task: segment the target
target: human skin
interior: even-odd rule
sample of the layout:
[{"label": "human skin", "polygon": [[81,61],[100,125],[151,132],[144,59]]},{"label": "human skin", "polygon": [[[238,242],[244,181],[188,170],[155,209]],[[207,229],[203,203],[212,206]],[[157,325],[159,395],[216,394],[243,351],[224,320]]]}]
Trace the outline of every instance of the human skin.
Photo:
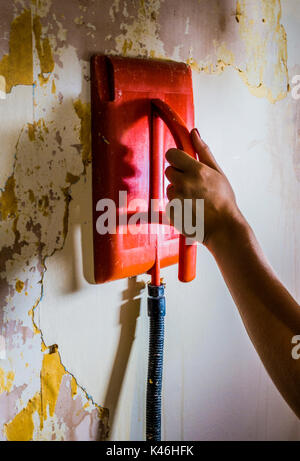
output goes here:
[{"label": "human skin", "polygon": [[[300,419],[300,360],[295,360],[292,356],[292,338],[300,334],[300,307],[280,281],[267,261],[250,226],[239,209],[231,185],[196,129],[191,131],[191,138],[199,160],[197,161],[181,150],[171,148],[165,155],[170,164],[165,173],[170,183],[167,189],[167,194],[170,201],[174,199],[204,199],[204,244],[214,257],[237,307],[248,334],[268,373],[281,394]],[[197,202],[193,200],[193,214],[195,219]]]}]

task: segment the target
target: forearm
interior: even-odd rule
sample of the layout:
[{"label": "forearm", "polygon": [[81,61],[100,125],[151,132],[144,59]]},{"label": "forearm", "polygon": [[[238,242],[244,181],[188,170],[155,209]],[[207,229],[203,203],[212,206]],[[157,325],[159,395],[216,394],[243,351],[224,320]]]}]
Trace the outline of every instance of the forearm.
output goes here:
[{"label": "forearm", "polygon": [[[252,230],[240,213],[237,206],[234,193],[228,180],[218,165],[208,147],[201,138],[196,129],[191,131],[191,138],[195,149],[198,154],[199,162],[180,150],[172,149],[167,152],[166,157],[170,165],[165,171],[170,184],[167,189],[168,200],[189,198],[205,200],[205,235],[204,243],[214,256],[236,304],[248,333],[256,349],[275,384],[286,400],[300,418],[300,360],[294,360],[292,356],[292,337],[300,335],[300,307],[280,282],[265,259]],[[198,215],[198,200],[193,201],[194,218]]]},{"label": "forearm", "polygon": [[221,232],[215,234],[206,245],[214,256],[239,311],[248,333],[254,345],[273,381],[286,400],[300,418],[300,361],[294,360],[291,353],[293,336],[300,334],[300,310],[299,306],[278,279],[265,259],[253,232],[244,219],[242,217],[236,219]]}]

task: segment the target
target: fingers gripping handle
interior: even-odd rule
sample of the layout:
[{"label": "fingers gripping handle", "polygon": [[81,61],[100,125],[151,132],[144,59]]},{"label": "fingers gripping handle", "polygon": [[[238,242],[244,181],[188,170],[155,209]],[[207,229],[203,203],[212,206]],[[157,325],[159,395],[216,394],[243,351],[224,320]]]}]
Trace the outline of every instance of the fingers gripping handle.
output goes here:
[{"label": "fingers gripping handle", "polygon": [[[181,118],[170,106],[160,99],[152,99],[151,101],[153,109],[166,124],[174,138],[177,148],[182,150],[196,159],[196,155],[191,140],[189,131]],[[195,243],[187,245],[185,236],[180,234],[179,243],[179,258],[178,277],[181,282],[190,282],[196,277],[196,262],[197,244]]]}]

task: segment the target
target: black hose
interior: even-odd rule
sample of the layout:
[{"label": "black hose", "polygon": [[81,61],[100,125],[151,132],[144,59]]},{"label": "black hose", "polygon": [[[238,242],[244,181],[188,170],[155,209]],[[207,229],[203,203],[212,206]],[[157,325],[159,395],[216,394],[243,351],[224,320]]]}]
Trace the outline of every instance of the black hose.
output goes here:
[{"label": "black hose", "polygon": [[156,286],[148,284],[148,314],[150,318],[149,353],[147,389],[146,416],[146,441],[161,441],[161,398],[162,382],[163,360],[164,332],[164,318],[166,310],[166,305],[164,293],[164,285]]}]

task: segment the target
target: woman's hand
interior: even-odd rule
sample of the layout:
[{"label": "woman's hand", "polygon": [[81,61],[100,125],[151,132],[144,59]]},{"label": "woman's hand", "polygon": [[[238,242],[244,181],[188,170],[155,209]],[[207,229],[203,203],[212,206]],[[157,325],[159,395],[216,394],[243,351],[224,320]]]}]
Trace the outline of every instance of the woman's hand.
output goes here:
[{"label": "woman's hand", "polygon": [[[176,149],[170,149],[166,154],[166,158],[170,164],[165,171],[166,176],[170,182],[170,184],[167,189],[167,194],[169,201],[176,199],[204,199],[204,238],[203,242],[208,248],[214,237],[222,235],[224,232],[229,233],[232,226],[236,221],[241,222],[243,218],[237,206],[234,193],[228,180],[216,162],[208,147],[200,137],[198,130],[193,129],[191,133],[191,137],[196,153],[197,151],[199,161],[194,159],[183,151]],[[199,206],[195,200],[193,200],[193,222],[196,221],[197,206]],[[173,217],[172,221],[175,225],[178,221],[178,217]]]}]

